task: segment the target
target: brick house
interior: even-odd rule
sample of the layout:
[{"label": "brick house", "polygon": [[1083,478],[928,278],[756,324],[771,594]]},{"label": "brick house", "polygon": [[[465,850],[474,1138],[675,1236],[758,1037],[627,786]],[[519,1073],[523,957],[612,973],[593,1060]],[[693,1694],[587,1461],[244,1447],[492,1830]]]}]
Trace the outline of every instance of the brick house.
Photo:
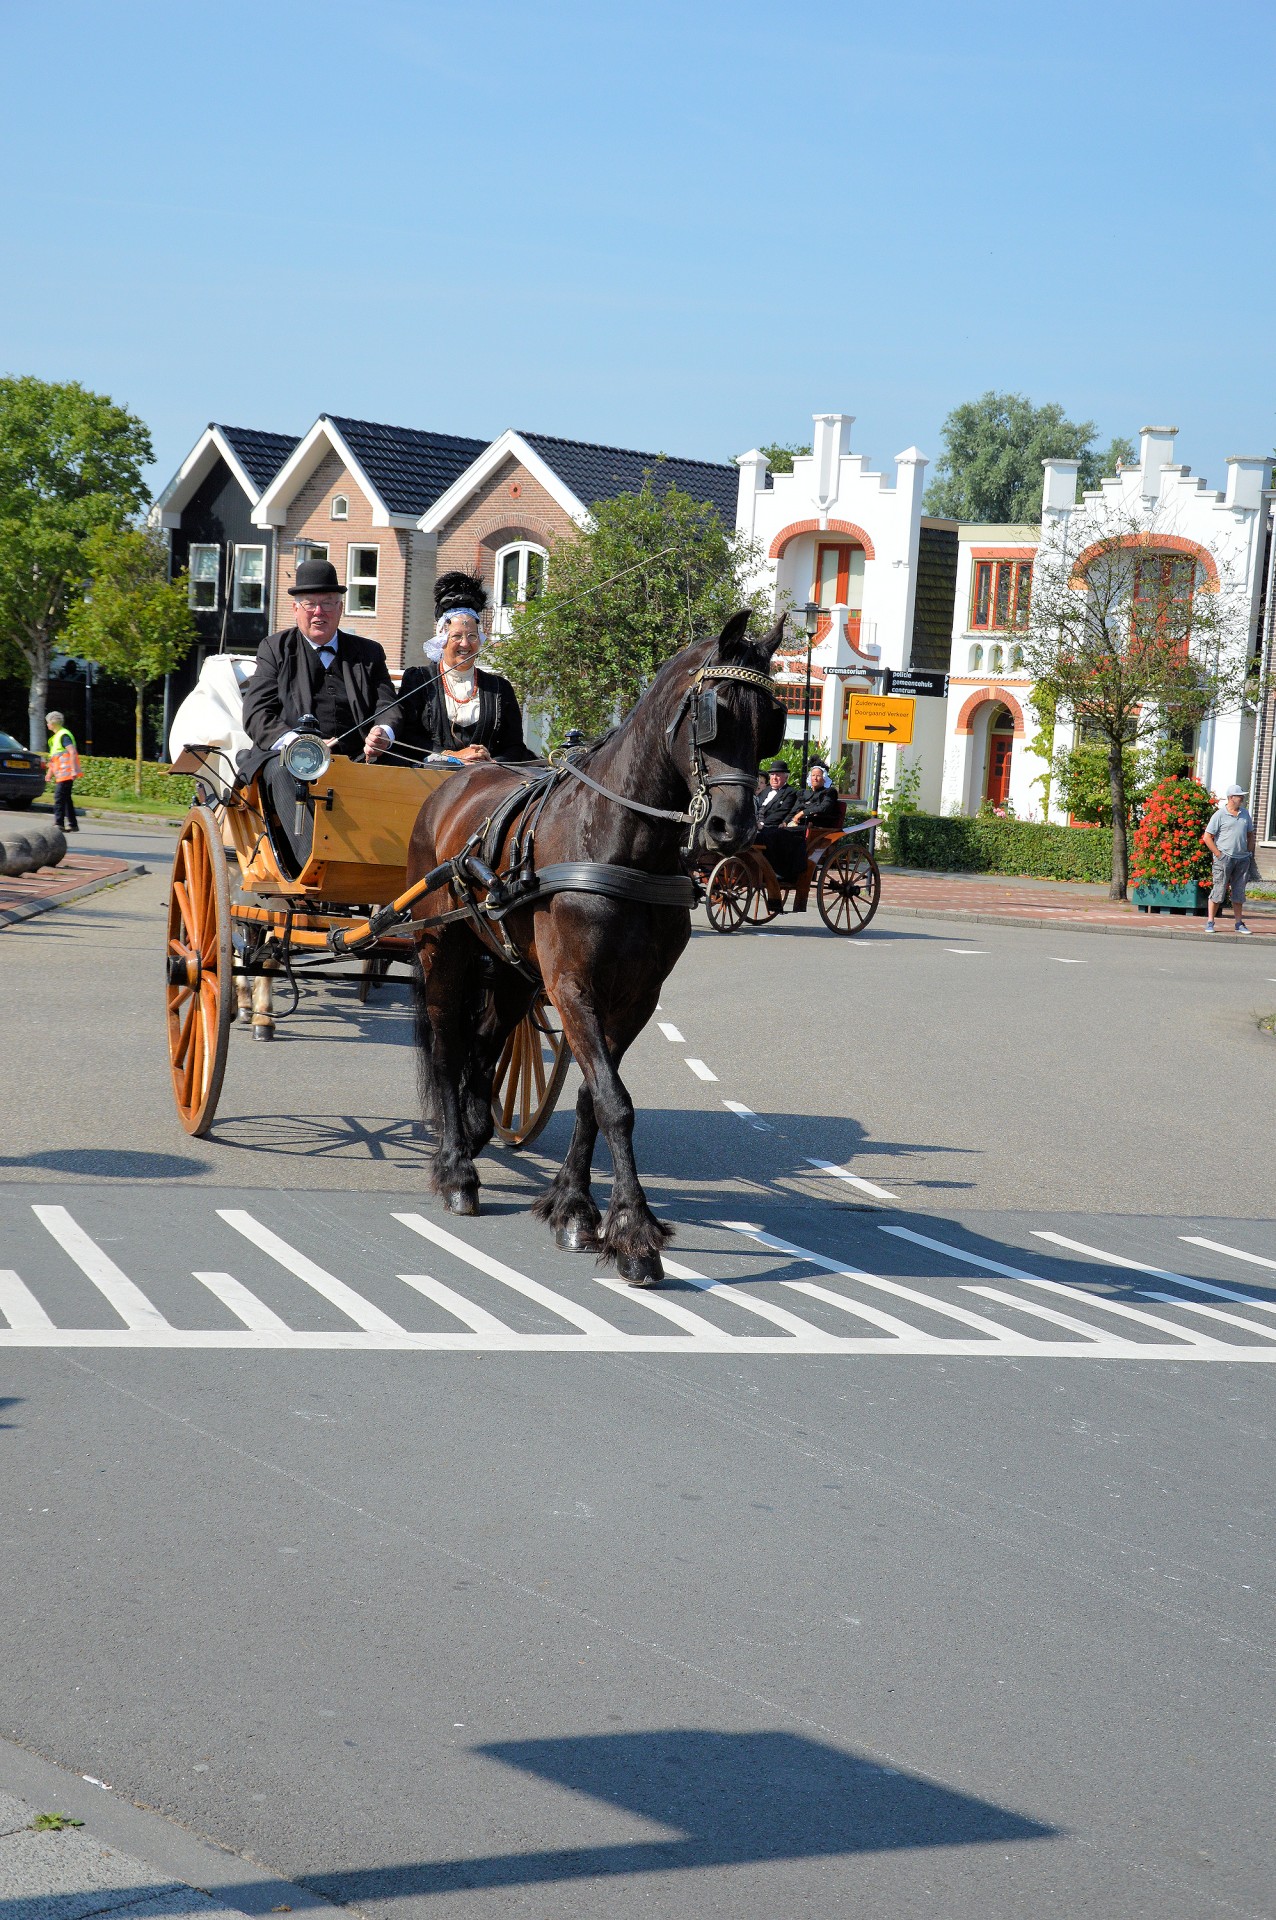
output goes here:
[{"label": "brick house", "polygon": [[492,633],[507,631],[511,607],[538,590],[545,577],[554,542],[588,524],[593,503],[642,488],[646,474],[655,471],[657,486],[675,486],[698,500],[714,504],[727,528],[734,526],[738,478],[735,466],[658,455],[509,429],[485,447],[419,519],[419,532],[433,543],[437,572],[458,568],[477,573],[490,593]]},{"label": "brick house", "polygon": [[330,558],[347,586],[343,625],[381,643],[393,673],[421,659],[421,645],[433,627],[434,539],[421,531],[421,517],[485,449],[485,441],[322,414],[264,489],[252,515],[255,525],[273,537],[275,555],[270,597],[272,628],[289,624],[287,594],[300,559]]}]

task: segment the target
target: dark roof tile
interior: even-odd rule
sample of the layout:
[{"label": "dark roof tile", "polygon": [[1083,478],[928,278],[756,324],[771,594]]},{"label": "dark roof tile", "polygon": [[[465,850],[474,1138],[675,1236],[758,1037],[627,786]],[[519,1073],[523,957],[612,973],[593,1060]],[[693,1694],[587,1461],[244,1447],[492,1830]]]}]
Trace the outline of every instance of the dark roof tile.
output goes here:
[{"label": "dark roof tile", "polygon": [[487,441],[326,415],[337,429],[390,513],[421,515],[485,449]]},{"label": "dark roof tile", "polygon": [[230,426],[220,423],[213,423],[231,447],[244,470],[260,495],[298,444],[298,437]]},{"label": "dark roof tile", "polygon": [[657,469],[659,487],[676,486],[696,499],[713,503],[727,528],[735,525],[739,476],[736,466],[670,457],[559,438],[535,433],[524,433],[520,436],[538,453],[585,506],[622,493],[640,491],[646,473]]}]

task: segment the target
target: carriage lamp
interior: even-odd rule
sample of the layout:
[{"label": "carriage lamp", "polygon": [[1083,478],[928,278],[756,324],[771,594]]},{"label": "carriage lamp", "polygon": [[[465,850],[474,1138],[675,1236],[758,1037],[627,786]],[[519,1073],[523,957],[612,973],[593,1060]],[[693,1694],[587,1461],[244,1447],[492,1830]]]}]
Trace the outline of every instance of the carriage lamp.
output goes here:
[{"label": "carriage lamp", "polygon": [[331,753],[322,737],[316,733],[300,732],[281,751],[281,761],[286,771],[298,782],[309,783],[322,778],[331,764]]}]

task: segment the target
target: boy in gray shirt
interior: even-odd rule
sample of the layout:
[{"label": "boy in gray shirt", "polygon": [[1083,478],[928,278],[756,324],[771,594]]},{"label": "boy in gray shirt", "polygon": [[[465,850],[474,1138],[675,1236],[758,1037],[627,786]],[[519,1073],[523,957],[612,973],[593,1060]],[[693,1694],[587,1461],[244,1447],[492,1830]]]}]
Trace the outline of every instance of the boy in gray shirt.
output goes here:
[{"label": "boy in gray shirt", "polygon": [[1204,932],[1214,933],[1216,912],[1230,885],[1236,932],[1243,935],[1250,932],[1242,917],[1248,873],[1256,837],[1253,819],[1243,804],[1245,792],[1238,784],[1227,789],[1224,807],[1215,811],[1201,836],[1212,857],[1212,882]]}]

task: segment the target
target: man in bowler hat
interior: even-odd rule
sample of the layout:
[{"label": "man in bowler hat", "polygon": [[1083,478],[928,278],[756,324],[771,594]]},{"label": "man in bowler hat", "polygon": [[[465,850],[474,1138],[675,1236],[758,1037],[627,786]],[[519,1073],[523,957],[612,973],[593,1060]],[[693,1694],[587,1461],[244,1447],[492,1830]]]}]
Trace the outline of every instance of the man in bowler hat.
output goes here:
[{"label": "man in bowler hat", "polygon": [[240,756],[240,772],[245,781],[262,772],[274,803],[275,823],[303,865],[313,832],[309,822],[303,845],[293,845],[294,790],[278,759],[280,749],[294,736],[299,719],[312,715],[329,747],[352,758],[374,759],[392,747],[399,712],[383,649],[377,642],[340,629],[345,588],[330,561],[301,561],[291,588],[296,624],[266,637],[259,646],[254,673],[244,690],[243,725],[254,745]]}]

